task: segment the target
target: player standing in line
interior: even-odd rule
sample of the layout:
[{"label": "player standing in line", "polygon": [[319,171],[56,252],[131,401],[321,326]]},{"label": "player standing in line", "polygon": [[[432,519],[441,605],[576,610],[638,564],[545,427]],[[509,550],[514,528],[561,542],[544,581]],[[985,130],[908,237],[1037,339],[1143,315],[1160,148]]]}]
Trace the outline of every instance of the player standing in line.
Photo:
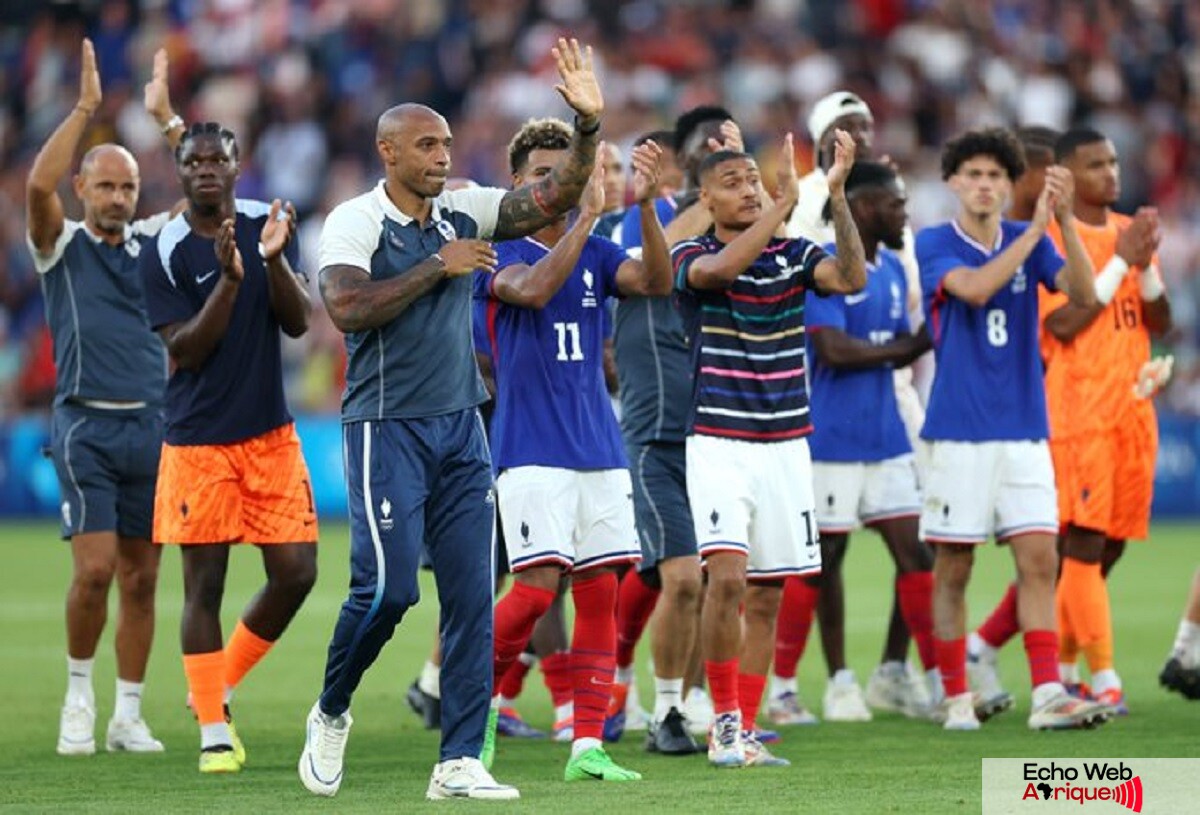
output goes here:
[{"label": "player standing in line", "polygon": [[[622,409],[621,424],[634,486],[634,505],[643,559],[637,570],[630,569],[621,580],[617,611],[617,676],[605,731],[617,732],[613,725],[624,709],[624,725],[635,728],[640,711],[634,680],[634,650],[654,610],[659,608],[651,634],[655,679],[655,701],[645,744],[649,751],[675,755],[690,754],[698,749],[690,734],[706,734],[712,720],[712,702],[703,687],[703,669],[698,638],[703,579],[687,495],[685,445],[692,388],[692,368],[687,338],[673,297],[626,297],[617,305],[614,336]],[[670,245],[702,233],[712,226],[711,214],[697,200],[699,184],[695,174],[701,160],[717,148],[742,149],[741,132],[723,107],[700,106],[678,116],[674,130],[640,136],[638,143],[668,136],[676,161],[675,172],[687,183],[678,200],[666,193],[655,204]],[[621,230],[621,243],[632,256],[641,256],[642,242],[639,223],[628,214]]]},{"label": "player standing in line", "polygon": [[[967,639],[967,666],[970,685],[976,694],[976,709],[981,719],[995,715],[1012,707],[1014,699],[1003,687],[998,674],[997,653],[1020,629],[1017,611],[1017,583],[1013,582],[990,615]],[[1055,164],[1055,144],[1062,133],[1051,128],[1039,126],[1017,128],[1015,134],[1022,147],[1026,165],[1025,171],[1013,183],[1007,216],[1010,221],[1031,222],[1045,184],[1046,169]],[[1051,362],[1046,355],[1050,347],[1044,340],[1044,325],[1041,348],[1045,366]],[[1046,297],[1043,293],[1039,298],[1039,310]]]},{"label": "player standing in line", "polygon": [[70,541],[73,566],[66,613],[68,688],[61,713],[57,752],[62,755],[89,755],[95,753],[95,703],[92,675],[96,648],[106,622],[109,591],[116,577],[120,597],[115,644],[117,662],[115,707],[105,736],[108,751],[157,752],[164,750],[141,716],[141,700],[155,620],[154,597],[161,551],[151,544],[154,487],[162,435],[162,405],[166,371],[162,346],[150,330],[137,258],[168,218],[166,214],[134,222],[140,183],[138,165],[126,149],[113,144],[97,145],[85,153],[72,186],[84,212],[82,222],[68,219],[57,190],[101,101],[102,91],[93,45],[85,38],[81,53],[80,95],[75,106],[35,157],[27,182],[28,242],[45,295],[47,320],[53,337],[57,378],[51,429],[51,449],[62,498],[62,536]]},{"label": "player standing in line", "polygon": [[[868,270],[866,288],[853,295],[821,297],[808,293],[805,318],[808,333],[813,425],[811,440],[816,516],[822,546],[822,574],[812,582],[839,574],[850,531],[861,523],[880,533],[897,567],[896,591],[907,630],[913,634],[932,694],[921,694],[924,699],[941,696],[932,635],[932,553],[918,538],[919,497],[913,453],[896,402],[895,369],[909,364],[932,347],[926,331],[911,333],[907,312],[907,281],[896,251],[904,245],[906,194],[896,172],[883,164],[858,161],[845,181],[845,193],[863,246]],[[823,640],[832,676],[846,669],[844,626],[827,626]],[[917,706],[906,696],[905,715],[927,718],[931,711],[930,702]]]},{"label": "player standing in line", "polygon": [[340,787],[352,694],[405,613],[418,600],[417,569],[423,545],[432,559],[441,603],[442,666],[440,672],[442,743],[426,797],[518,798],[517,789],[496,783],[480,761],[491,694],[494,496],[490,456],[477,406],[487,399],[473,351],[471,316],[471,273],[495,267],[496,255],[486,238],[509,239],[533,233],[573,207],[593,169],[603,101],[592,65],[591,49],[560,39],[553,51],[561,81],[555,88],[578,115],[570,151],[544,180],[517,191],[480,188],[443,192],[450,173],[452,137],[445,118],[425,106],[405,103],[382,113],[377,126],[377,146],[386,175],[373,190],[334,208],[321,235],[321,293],[333,322],[347,335],[348,383],[342,409],[350,500],[352,584],[331,639],[323,690],[307,719],[307,739],[298,767],[303,783],[313,794],[334,795]]},{"label": "player standing in line", "polygon": [[[1043,306],[1046,342],[1060,346],[1055,360],[1047,369],[1047,392],[1051,422],[1051,445],[1059,492],[1062,566],[1058,592],[1062,679],[1069,685],[1079,685],[1076,651],[1084,651],[1091,677],[1091,693],[1119,714],[1128,713],[1120,679],[1114,668],[1111,614],[1106,578],[1129,540],[1148,537],[1158,433],[1153,403],[1134,388],[1150,360],[1151,336],[1160,336],[1171,328],[1171,310],[1155,256],[1160,236],[1156,210],[1143,208],[1132,218],[1111,211],[1120,194],[1119,162],[1112,142],[1096,130],[1080,128],[1066,132],[1056,145],[1057,161],[1071,171],[1075,184],[1074,214],[1079,234],[1096,270],[1097,304],[1085,309],[1052,295]],[[1061,245],[1059,231],[1052,225],[1049,233]]]},{"label": "player standing in line", "polygon": [[701,620],[706,671],[716,714],[709,740],[709,762],[722,767],[787,764],[769,754],[752,732],[767,680],[783,577],[816,573],[821,568],[820,549],[813,517],[813,482],[806,436],[811,429],[806,391],[804,305],[808,290],[827,294],[860,291],[867,281],[863,249],[842,188],[854,161],[855,145],[848,133],[838,131],[835,162],[828,175],[837,252],[836,259],[805,239],[776,240],[773,236],[797,201],[798,187],[791,134],[786,137],[780,159],[779,182],[772,205],[763,211],[763,187],[755,161],[744,153],[718,150],[699,165],[700,201],[712,215],[714,230],[673,248],[676,283],[691,331],[695,377],[694,403],[687,445],[687,484],[699,548],[708,572],[708,589]]},{"label": "player standing in line", "polygon": [[[933,442],[921,522],[921,537],[935,546],[934,620],[938,663],[946,696],[946,730],[971,730],[980,728],[966,676],[966,591],[977,546],[992,536],[1010,547],[1017,567],[1020,616],[1033,686],[1031,729],[1091,727],[1108,719],[1105,706],[1070,697],[1058,678],[1054,621],[1057,514],[1038,341],[1037,286],[1066,290],[1074,302],[1089,308],[1095,300],[1090,263],[1073,224],[1071,175],[1063,168],[1051,166],[1033,220],[1027,225],[1003,220],[1001,214],[1013,182],[1025,169],[1020,143],[1007,130],[989,129],[965,133],[947,143],[942,152],[942,175],[961,202],[956,220],[922,230],[915,239],[927,313],[938,363],[922,437]],[[1067,251],[1066,265],[1044,233],[1053,210],[1062,225]]]},{"label": "player standing in line", "polygon": [[[153,250],[141,256],[151,326],[160,333],[175,367],[167,387],[166,432],[160,462],[154,517],[154,542],[180,545],[184,578],[184,605],[181,640],[191,702],[201,726],[201,772],[237,772],[245,762],[245,753],[228,716],[229,694],[281,636],[315,582],[317,527],[308,473],[283,393],[280,330],[295,338],[306,332],[312,307],[297,262],[294,208],[277,200],[271,204],[234,198],[240,157],[234,134],[214,123],[195,123],[182,136],[175,159],[188,208],[164,227]],[[244,611],[229,641],[223,645],[220,612],[231,543],[250,542],[259,545],[268,581]]]},{"label": "player standing in line", "polygon": [[[666,294],[670,289],[670,265],[666,240],[654,209],[660,152],[651,141],[633,151],[634,192],[647,242],[643,262],[629,257],[610,241],[589,236],[603,206],[604,167],[599,161],[581,198],[579,216],[568,230],[565,216],[523,240],[497,244],[497,272],[475,275],[476,297],[487,301],[487,327],[498,395],[492,434],[500,513],[514,584],[495,609],[495,677],[504,676],[524,648],[536,623],[555,599],[563,573],[569,573],[576,612],[571,652],[574,693],[574,742],[564,774],[566,780],[632,781],[642,776],[615,764],[603,749],[601,735],[615,667],[617,580],[615,566],[640,559],[632,505],[632,487],[619,429],[608,400],[603,371],[604,304],[607,297]],[[508,146],[514,188],[537,183],[551,172],[571,144],[571,128],[556,119],[527,122]],[[494,743],[490,738],[484,747],[483,764],[490,764]]]},{"label": "player standing in line", "polygon": [[604,196],[604,208],[601,216],[597,219],[593,233],[599,237],[612,239],[614,232],[622,222],[626,214],[625,199],[627,181],[623,158],[620,148],[615,143],[605,142],[603,160],[605,173]]},{"label": "player standing in line", "polygon": [[[929,703],[925,680],[906,663],[910,637],[901,611],[900,592],[896,591],[880,665],[873,671],[864,694],[854,674],[835,651],[842,640],[845,622],[844,587],[840,568],[824,571],[819,580],[786,579],[777,628],[768,710],[771,721],[777,724],[811,724],[819,721],[800,700],[795,676],[811,630],[814,612],[818,613],[829,678],[823,698],[822,715],[829,721],[855,722],[871,720],[870,708],[900,712],[926,709]],[[824,246],[834,240],[833,228],[824,215],[829,196],[826,172],[833,164],[836,129],[845,130],[855,141],[858,159],[871,159],[874,139],[874,116],[864,100],[849,91],[837,91],[822,98],[813,107],[806,122],[816,151],[816,167],[800,179],[800,196],[783,227],[787,237],[803,237]],[[917,437],[925,413],[913,382],[913,365],[894,370],[896,399],[910,442],[919,452],[922,444]],[[913,328],[921,326],[919,279],[912,250],[912,234],[906,223],[903,231],[904,243],[896,252],[906,276],[909,302],[905,305]],[[836,553],[829,540],[821,541],[825,560],[844,557],[845,539],[838,543]]]}]

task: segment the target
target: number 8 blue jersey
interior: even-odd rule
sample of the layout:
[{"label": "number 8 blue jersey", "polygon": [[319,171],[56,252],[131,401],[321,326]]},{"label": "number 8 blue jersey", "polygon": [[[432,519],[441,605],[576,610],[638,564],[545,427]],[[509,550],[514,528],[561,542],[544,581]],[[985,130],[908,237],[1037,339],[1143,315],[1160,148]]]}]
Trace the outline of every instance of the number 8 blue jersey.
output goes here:
[{"label": "number 8 blue jersey", "polygon": [[1026,230],[1028,224],[1003,220],[997,244],[989,250],[965,233],[954,221],[922,230],[915,241],[928,327],[933,340],[937,366],[921,437],[929,440],[978,441],[1042,440],[1048,438],[1048,419],[1039,344],[1038,285],[1054,290],[1054,278],[1065,263],[1048,237],[1043,236],[1015,275],[982,307],[974,307],[946,292],[942,285],[945,275],[957,267],[979,268],[1003,251]]},{"label": "number 8 blue jersey", "polygon": [[[604,381],[603,354],[606,329],[606,298],[618,296],[616,277],[618,267],[629,257],[613,242],[593,236],[589,237],[572,274],[542,310],[503,304],[494,294],[494,274],[475,272],[476,315],[482,316],[487,352],[492,358],[497,394],[491,430],[492,458],[497,472],[510,467],[535,465],[580,470],[622,468],[628,466],[617,422]],[[534,265],[551,250],[532,238],[497,243],[498,271],[514,264]]]}]

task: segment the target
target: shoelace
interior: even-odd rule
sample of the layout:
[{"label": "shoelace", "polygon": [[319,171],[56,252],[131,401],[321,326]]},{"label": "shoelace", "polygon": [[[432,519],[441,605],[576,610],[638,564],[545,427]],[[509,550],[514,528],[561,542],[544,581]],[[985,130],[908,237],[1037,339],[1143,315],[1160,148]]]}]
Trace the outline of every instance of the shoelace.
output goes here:
[{"label": "shoelace", "polygon": [[324,726],[320,728],[320,735],[318,750],[322,761],[335,759],[343,748],[348,732],[348,725],[338,729],[328,722],[323,722]]},{"label": "shoelace", "polygon": [[718,719],[715,729],[718,743],[723,745],[727,745],[736,742],[739,730],[737,721],[731,716],[723,716]]}]

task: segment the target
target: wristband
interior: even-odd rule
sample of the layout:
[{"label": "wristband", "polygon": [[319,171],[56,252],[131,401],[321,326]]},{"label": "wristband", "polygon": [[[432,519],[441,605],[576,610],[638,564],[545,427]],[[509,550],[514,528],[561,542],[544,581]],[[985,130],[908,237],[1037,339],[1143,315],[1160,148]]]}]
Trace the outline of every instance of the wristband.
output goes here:
[{"label": "wristband", "polygon": [[1140,273],[1140,288],[1142,300],[1148,302],[1158,300],[1165,292],[1165,287],[1158,269],[1152,262]]},{"label": "wristband", "polygon": [[1094,286],[1097,299],[1102,305],[1107,305],[1111,302],[1129,269],[1128,263],[1118,255],[1113,256],[1094,280]]},{"label": "wristband", "polygon": [[440,266],[440,270],[446,270],[447,264],[440,252],[436,252],[429,258],[437,261]]},{"label": "wristband", "polygon": [[596,119],[595,124],[592,128],[588,129],[583,128],[581,124],[578,116],[575,116],[574,123],[576,132],[583,136],[591,136],[596,134],[600,129],[600,120],[598,116]]},{"label": "wristband", "polygon": [[165,123],[161,127],[161,131],[163,135],[167,135],[174,128],[184,126],[184,121],[180,115],[175,114]]},{"label": "wristband", "polygon": [[261,258],[265,260],[269,260],[264,246],[261,240],[257,245],[258,254]]}]

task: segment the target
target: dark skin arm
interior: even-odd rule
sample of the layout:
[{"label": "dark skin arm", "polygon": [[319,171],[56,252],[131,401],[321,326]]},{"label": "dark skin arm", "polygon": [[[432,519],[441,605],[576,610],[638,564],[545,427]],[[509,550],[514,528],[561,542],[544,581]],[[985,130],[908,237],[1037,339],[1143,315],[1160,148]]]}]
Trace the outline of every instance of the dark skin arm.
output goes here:
[{"label": "dark skin arm", "polygon": [[933,346],[924,326],[915,334],[903,335],[883,344],[876,345],[837,329],[826,327],[809,332],[809,340],[820,361],[829,367],[850,370],[873,368],[889,364],[894,368],[901,368],[909,365]]},{"label": "dark skin arm", "polygon": [[241,256],[234,239],[234,221],[229,219],[221,224],[216,237],[216,255],[221,267],[221,275],[201,310],[187,321],[166,326],[159,331],[171,358],[178,368],[195,371],[202,367],[223,337],[228,327],[244,272]]},{"label": "dark skin arm", "polygon": [[293,338],[302,336],[308,329],[312,306],[308,292],[292,269],[284,251],[287,244],[294,236],[296,225],[296,215],[294,207],[289,201],[286,205],[287,218],[278,220],[281,204],[277,198],[273,203],[261,236],[261,242],[265,256],[270,307],[285,334]]},{"label": "dark skin arm", "polygon": [[319,279],[321,296],[334,325],[344,333],[354,333],[379,328],[397,317],[415,301],[447,278],[470,273],[477,269],[494,270],[497,256],[488,242],[472,239],[460,239],[443,245],[438,256],[432,256],[394,277],[383,280],[373,280],[365,269],[349,265],[335,265],[321,269]]}]

